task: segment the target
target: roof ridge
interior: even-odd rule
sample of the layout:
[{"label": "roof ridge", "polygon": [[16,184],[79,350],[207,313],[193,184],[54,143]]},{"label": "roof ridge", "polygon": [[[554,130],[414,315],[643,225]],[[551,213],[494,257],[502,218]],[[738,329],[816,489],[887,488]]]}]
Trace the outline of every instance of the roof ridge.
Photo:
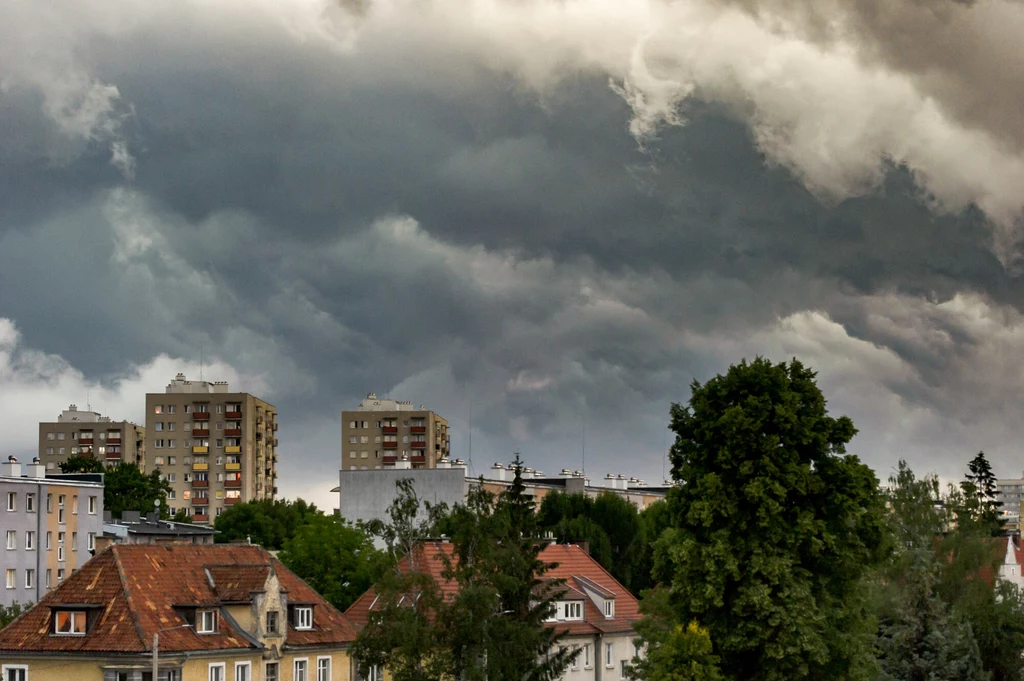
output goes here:
[{"label": "roof ridge", "polygon": [[[588,560],[592,562],[595,567],[606,575],[617,587],[621,589],[623,594],[627,595],[635,600],[639,600],[607,570],[596,560],[585,551],[577,544],[570,544],[566,547],[576,549],[585,556]],[[617,598],[619,594],[615,593]],[[582,576],[586,578],[586,574]]]},{"label": "roof ridge", "polygon": [[146,639],[135,604],[132,598],[130,588],[127,582],[127,577],[119,556],[117,544],[112,544],[109,549],[112,554],[124,595],[125,596],[134,627],[144,649],[148,651],[152,650],[151,644]]}]

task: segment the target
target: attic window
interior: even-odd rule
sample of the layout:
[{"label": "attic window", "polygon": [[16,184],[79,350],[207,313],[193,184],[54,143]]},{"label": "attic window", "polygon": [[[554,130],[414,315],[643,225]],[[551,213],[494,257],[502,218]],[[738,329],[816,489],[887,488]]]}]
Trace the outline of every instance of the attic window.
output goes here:
[{"label": "attic window", "polygon": [[313,628],[313,608],[310,606],[297,606],[294,610],[294,628],[297,630],[309,630]]},{"label": "attic window", "polygon": [[614,601],[610,599],[606,599],[604,605],[604,614],[606,618],[614,618]]},{"label": "attic window", "polygon": [[216,610],[200,610],[197,614],[197,620],[196,625],[198,634],[204,634],[217,633],[218,613]]},{"label": "attic window", "polygon": [[87,622],[87,616],[85,611],[56,611],[54,619],[54,634],[64,636],[83,636],[86,634]]},{"label": "attic window", "polygon": [[571,601],[565,603],[565,620],[583,620],[583,601]]}]

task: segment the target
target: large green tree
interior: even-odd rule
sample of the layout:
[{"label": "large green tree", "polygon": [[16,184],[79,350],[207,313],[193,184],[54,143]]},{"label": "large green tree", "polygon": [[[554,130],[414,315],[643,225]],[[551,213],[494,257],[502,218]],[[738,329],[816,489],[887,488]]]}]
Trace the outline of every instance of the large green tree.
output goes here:
[{"label": "large green tree", "polygon": [[325,515],[316,506],[298,498],[295,502],[287,500],[261,500],[233,505],[215,519],[215,529],[219,531],[215,541],[222,543],[247,540],[271,550],[280,550],[299,528]]},{"label": "large green tree", "polygon": [[361,528],[355,527],[336,516],[313,515],[308,522],[297,528],[291,538],[287,539],[278,557],[287,566],[336,607],[344,610],[372,585],[384,565],[384,554],[373,546],[372,538]]},{"label": "large green tree", "polygon": [[655,570],[661,584],[671,590],[670,599],[679,625],[694,621],[707,630],[724,677],[736,681],[865,678],[873,672],[872,648],[874,628],[863,594],[865,573],[881,560],[886,530],[883,498],[872,470],[844,450],[856,431],[850,418],[830,416],[813,372],[798,361],[775,364],[761,358],[742,362],[704,384],[694,381],[689,404],[672,406],[672,428],[677,436],[670,455],[677,485],[668,496],[673,526],[660,538]]},{"label": "large green tree", "polygon": [[146,474],[142,473],[134,463],[121,462],[115,466],[106,469],[104,477],[104,509],[110,511],[113,518],[120,518],[123,511],[130,510],[147,513],[153,510],[158,501],[161,519],[169,517],[169,511],[167,503],[167,495],[171,490],[169,483],[165,480],[158,469]]},{"label": "large green tree", "polygon": [[65,474],[78,473],[105,473],[106,469],[101,461],[91,456],[79,455],[74,455],[69,457],[63,462],[59,464],[60,471]]}]

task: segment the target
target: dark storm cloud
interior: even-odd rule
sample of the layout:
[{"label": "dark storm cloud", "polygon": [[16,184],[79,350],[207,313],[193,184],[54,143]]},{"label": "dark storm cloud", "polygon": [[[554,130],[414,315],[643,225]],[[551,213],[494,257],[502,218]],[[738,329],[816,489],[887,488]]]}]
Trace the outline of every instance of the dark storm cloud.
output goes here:
[{"label": "dark storm cloud", "polygon": [[[1020,280],[1006,273],[993,253],[992,225],[979,208],[937,213],[911,167],[888,165],[881,186],[852,197],[823,202],[790,167],[773,163],[756,131],[733,105],[688,100],[685,127],[669,127],[640,149],[627,124],[635,111],[599,75],[585,69],[538,93],[513,72],[469,58],[462,45],[426,45],[420,36],[365,41],[357,51],[333,53],[317,42],[291,41],[263,26],[181,22],[139,28],[88,48],[89,83],[116,86],[116,125],[95,123],[108,132],[80,138],[74,154],[54,151],[65,127],[38,113],[46,99],[30,85],[0,90],[0,199],[0,316],[16,320],[26,346],[58,354],[91,378],[113,385],[130,364],[142,365],[159,353],[195,361],[202,352],[261,380],[293,429],[281,442],[297,464],[282,456],[285,492],[293,494],[338,464],[337,413],[371,390],[426,403],[456,421],[456,453],[462,455],[469,402],[473,402],[477,457],[504,458],[517,447],[539,468],[578,467],[585,427],[589,462],[601,473],[612,465],[659,475],[668,403],[687,398],[688,384],[753,353],[809,355],[847,407],[876,430],[867,457],[877,465],[890,460],[899,420],[876,417],[870,402],[894,400],[890,415],[928,413],[973,422],[1008,391],[966,406],[949,396],[971,383],[971,367],[987,361],[997,377],[1020,344],[1014,309],[1024,304]],[[126,140],[133,159],[131,180],[111,161],[111,140]],[[924,418],[909,451],[949,439]],[[870,397],[844,391],[844,376]],[[1006,331],[993,347],[990,329]]]}]

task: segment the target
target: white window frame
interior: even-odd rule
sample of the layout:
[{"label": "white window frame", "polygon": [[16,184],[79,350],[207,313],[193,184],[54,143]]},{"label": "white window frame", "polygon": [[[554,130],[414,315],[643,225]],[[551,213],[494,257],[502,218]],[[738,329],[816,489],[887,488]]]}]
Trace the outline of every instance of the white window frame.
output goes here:
[{"label": "white window frame", "polygon": [[[218,627],[218,611],[211,609],[197,611],[196,617],[196,634],[213,634],[217,633]],[[212,617],[211,628],[206,628],[206,616],[209,615]]]},{"label": "white window frame", "polygon": [[5,571],[5,585],[7,589],[12,589],[16,587],[17,580],[15,568],[6,568]]},{"label": "white window frame", "polygon": [[7,530],[6,539],[6,550],[17,550],[17,530]]},{"label": "white window frame", "polygon": [[26,493],[26,512],[36,512],[35,501],[35,493]]},{"label": "white window frame", "polygon": [[[311,630],[313,627],[313,608],[310,606],[296,606],[295,611],[295,623],[294,628],[297,630]],[[303,615],[308,615],[308,621],[305,621],[306,617]]]},{"label": "white window frame", "polygon": [[90,532],[87,536],[87,550],[91,551],[95,551],[95,541],[96,533]]},{"label": "white window frame", "polygon": [[17,492],[8,492],[7,497],[7,512],[15,512],[17,509]]},{"label": "white window frame", "polygon": [[90,495],[88,498],[88,513],[91,515],[96,515],[98,506],[97,501],[97,495]]},{"label": "white window frame", "polygon": [[35,542],[36,532],[34,531],[26,531],[25,542],[25,550],[36,550],[36,540]]},{"label": "white window frame", "polygon": [[[309,658],[295,658],[293,661],[293,681],[309,681],[308,671],[309,673]],[[303,670],[301,679],[299,675],[299,666],[301,662],[303,665]]]},{"label": "white window frame", "polygon": [[[316,681],[332,681],[332,658],[329,656],[317,656],[317,667],[316,672],[317,674]],[[322,662],[326,662],[326,668],[322,670],[321,665]],[[326,671],[326,675],[321,676],[321,671]]]},{"label": "white window frame", "polygon": [[[244,662],[235,662],[234,667],[234,681],[252,681],[251,662],[246,661]],[[245,671],[244,676],[240,676],[240,672],[244,669]]]},{"label": "white window frame", "polygon": [[614,643],[609,642],[605,644],[605,666],[607,669],[611,669],[615,667],[614,660]]},{"label": "white window frame", "polygon": [[[208,681],[226,681],[226,663],[209,663],[208,668]],[[214,671],[215,669],[219,670],[219,675],[215,676]]]},{"label": "white window frame", "polygon": [[588,643],[584,645],[584,669],[592,669],[591,650],[592,644]]},{"label": "white window frame", "polygon": [[[87,614],[85,611],[71,610],[66,611],[72,616],[72,631],[68,632],[61,632],[57,631],[57,614],[54,615],[52,628],[53,630],[53,634],[57,636],[85,636],[87,632]],[[79,632],[74,631],[74,622],[79,618],[75,616],[79,616],[85,620],[84,624],[83,631]]]},{"label": "white window frame", "polygon": [[28,681],[28,666],[26,665],[2,664],[4,665],[0,665],[0,679],[6,681],[9,677],[9,672],[18,671],[24,672],[23,678]]},{"label": "white window frame", "polygon": [[31,568],[25,569],[25,588],[30,589],[34,589],[36,585],[35,574],[35,569]]},{"label": "white window frame", "polygon": [[270,681],[281,681],[281,675],[280,673],[281,667],[278,661],[271,661],[265,663],[264,672],[264,679],[269,679],[269,674],[268,672],[269,668],[273,666],[275,671],[275,677]]},{"label": "white window frame", "polygon": [[604,614],[605,618],[614,618],[614,600],[610,599],[606,599],[604,603]]},{"label": "white window frame", "polygon": [[570,667],[571,671],[578,671],[580,667],[580,645],[572,645],[572,659]]}]

